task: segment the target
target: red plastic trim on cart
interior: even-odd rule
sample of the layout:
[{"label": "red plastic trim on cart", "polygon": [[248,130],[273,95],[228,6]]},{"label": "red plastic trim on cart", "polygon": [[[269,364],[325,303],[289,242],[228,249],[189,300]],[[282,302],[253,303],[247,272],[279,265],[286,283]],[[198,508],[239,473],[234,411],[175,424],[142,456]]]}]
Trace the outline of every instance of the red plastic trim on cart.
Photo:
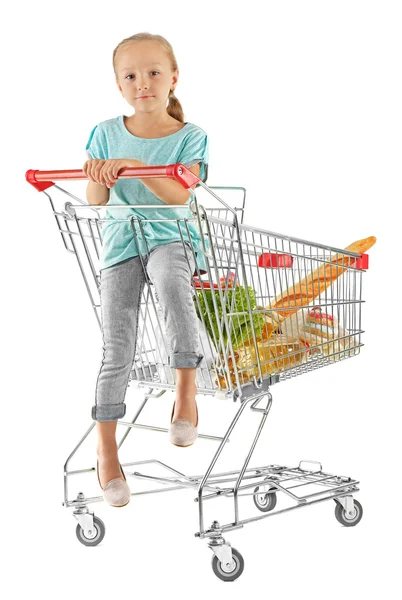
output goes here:
[{"label": "red plastic trim on cart", "polygon": [[[177,180],[183,187],[187,189],[201,181],[201,179],[180,163],[168,165],[155,165],[143,167],[124,168],[119,171],[118,178],[164,178],[169,177]],[[55,181],[62,180],[86,180],[88,178],[82,170],[64,170],[46,171],[32,170],[26,171],[26,180],[39,191],[42,191],[53,185]]]},{"label": "red plastic trim on cart", "polygon": [[[207,289],[211,289],[211,282],[207,280],[201,280],[196,276],[193,277],[196,290],[202,288]],[[220,279],[221,286],[224,290],[227,282],[227,287],[230,288],[234,287],[234,283],[235,275],[232,271],[228,278],[222,277]],[[212,289],[219,289],[217,283],[212,283]]]},{"label": "red plastic trim on cart", "polygon": [[288,254],[268,253],[263,252],[258,258],[258,266],[265,268],[289,268],[293,266],[294,257]]},{"label": "red plastic trim on cart", "polygon": [[360,258],[356,259],[356,261],[354,265],[356,269],[363,270],[367,270],[369,266],[369,255],[367,254],[362,254]]},{"label": "red plastic trim on cart", "polygon": [[34,187],[39,191],[43,191],[54,185],[54,182],[37,182],[35,175],[39,172],[36,170],[31,170],[33,169],[26,171],[26,180]]},{"label": "red plastic trim on cart", "polygon": [[[196,290],[197,289],[211,289],[211,282],[207,280],[199,280],[195,275],[193,278]],[[226,280],[222,280],[224,281],[221,281],[221,285],[222,289],[223,289],[227,288],[225,284]],[[219,288],[218,284],[214,283],[212,283],[212,289],[219,289]],[[232,283],[230,281],[228,286],[227,286],[229,289],[234,287]]]},{"label": "red plastic trim on cart", "polygon": [[[193,278],[195,286],[196,289],[200,289],[202,288],[207,289],[211,289],[211,282],[206,280],[200,280],[194,276]],[[213,287],[214,289],[218,289],[218,285],[215,283],[213,283]]]}]

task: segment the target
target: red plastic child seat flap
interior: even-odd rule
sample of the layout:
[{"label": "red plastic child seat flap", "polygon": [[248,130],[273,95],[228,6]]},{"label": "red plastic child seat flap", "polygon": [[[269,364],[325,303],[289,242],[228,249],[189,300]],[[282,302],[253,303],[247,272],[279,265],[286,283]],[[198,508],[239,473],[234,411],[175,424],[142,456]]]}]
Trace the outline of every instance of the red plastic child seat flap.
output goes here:
[{"label": "red plastic child seat flap", "polygon": [[258,266],[265,268],[291,268],[294,260],[292,256],[288,254],[268,253],[265,252],[258,257]]}]

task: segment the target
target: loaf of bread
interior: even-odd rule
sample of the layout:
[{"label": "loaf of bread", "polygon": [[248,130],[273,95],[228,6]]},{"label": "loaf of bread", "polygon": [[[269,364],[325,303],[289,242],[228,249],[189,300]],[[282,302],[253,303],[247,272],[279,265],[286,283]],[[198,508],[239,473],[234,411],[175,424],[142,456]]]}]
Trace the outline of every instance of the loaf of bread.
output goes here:
[{"label": "loaf of bread", "polygon": [[[261,375],[265,377],[272,374],[282,372],[295,367],[307,361],[308,352],[306,344],[297,340],[289,341],[284,335],[274,334],[267,339],[257,342],[257,350],[261,368]],[[236,385],[235,366],[238,373],[240,382],[242,384],[252,381],[254,376],[258,377],[260,373],[258,366],[256,351],[254,345],[247,345],[235,352],[235,362],[229,357],[228,364],[227,380],[229,378],[233,385]],[[226,389],[226,381],[222,373],[218,373],[216,384],[220,384],[223,389]]]},{"label": "loaf of bread", "polygon": [[[267,308],[275,310],[282,317],[288,317],[294,313],[302,306],[306,306],[322,293],[326,289],[349,267],[354,265],[356,258],[341,253],[337,253],[330,263],[325,263],[293,286],[290,287],[280,295],[275,298]],[[360,254],[364,253],[375,244],[376,239],[373,235],[369,237],[355,242],[344,250]]]}]

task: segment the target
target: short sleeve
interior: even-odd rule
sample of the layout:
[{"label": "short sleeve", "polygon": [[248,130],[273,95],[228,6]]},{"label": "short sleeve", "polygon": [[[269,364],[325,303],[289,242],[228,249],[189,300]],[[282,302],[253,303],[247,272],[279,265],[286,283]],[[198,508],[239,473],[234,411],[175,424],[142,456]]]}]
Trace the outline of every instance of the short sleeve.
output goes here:
[{"label": "short sleeve", "polygon": [[207,179],[208,175],[209,151],[209,139],[206,133],[200,129],[194,131],[186,138],[185,143],[178,157],[178,161],[188,168],[193,166],[198,163],[201,163],[200,168],[200,179],[205,183]]},{"label": "short sleeve", "polygon": [[89,137],[86,147],[87,155],[89,159],[98,159],[107,160],[108,158],[106,138],[102,131],[97,124],[92,130]]}]

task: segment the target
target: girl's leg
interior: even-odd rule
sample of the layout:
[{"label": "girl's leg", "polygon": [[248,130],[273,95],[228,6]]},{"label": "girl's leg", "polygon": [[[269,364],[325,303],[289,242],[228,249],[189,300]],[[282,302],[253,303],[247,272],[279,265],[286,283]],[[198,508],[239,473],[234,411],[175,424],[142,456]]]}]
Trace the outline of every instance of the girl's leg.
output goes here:
[{"label": "girl's leg", "polygon": [[196,384],[195,380],[196,376],[196,369],[188,368],[177,368],[176,373],[177,377],[176,382],[176,389],[175,410],[172,421],[179,419],[186,419],[191,421],[195,427],[197,423],[197,418],[195,396],[196,398]]},{"label": "girl's leg", "polygon": [[175,242],[154,248],[148,258],[147,271],[152,282],[163,313],[167,342],[169,346],[169,363],[171,367],[175,368],[177,377],[175,413],[172,420],[180,418],[191,420],[196,426],[196,385],[195,381],[196,369],[203,357],[199,353],[199,326],[192,293],[191,278],[194,271],[194,261],[191,249],[186,246],[187,259],[182,242]]},{"label": "girl's leg", "polygon": [[134,360],[138,321],[138,315],[144,281],[144,275],[139,257],[134,257],[102,271],[100,288],[103,342],[103,358],[96,386],[95,404],[92,408],[92,418],[97,421],[96,427],[98,434],[97,454],[99,461],[99,474],[102,487],[112,479],[122,477],[119,465],[116,437],[117,419],[125,416],[126,406],[124,402],[131,370]]},{"label": "girl's leg", "polygon": [[118,457],[116,437],[116,432],[117,420],[114,421],[100,422],[95,423],[98,435],[97,450],[97,455],[99,462],[99,476],[102,488],[104,488],[107,482],[115,478],[121,477]]}]

